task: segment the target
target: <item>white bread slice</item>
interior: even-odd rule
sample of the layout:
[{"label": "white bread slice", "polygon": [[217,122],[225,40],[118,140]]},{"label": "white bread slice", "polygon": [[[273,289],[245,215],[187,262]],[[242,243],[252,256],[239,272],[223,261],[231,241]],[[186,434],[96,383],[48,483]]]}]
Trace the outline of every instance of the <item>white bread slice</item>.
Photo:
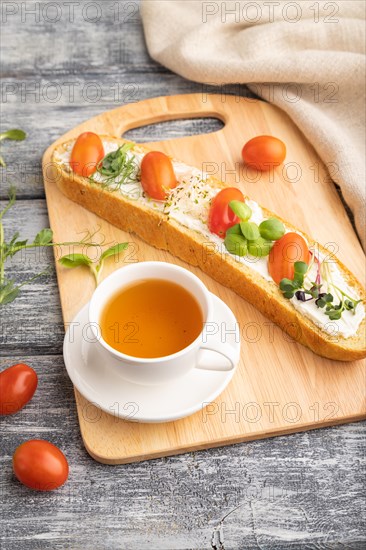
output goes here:
[{"label": "white bread slice", "polygon": [[[235,292],[254,306],[268,318],[279,326],[293,339],[306,346],[319,355],[335,360],[350,361],[366,357],[366,318],[362,321],[355,335],[347,338],[331,335],[322,330],[312,321],[297,311],[289,300],[284,297],[276,284],[265,279],[252,269],[236,261],[234,257],[228,254],[215,253],[207,254],[207,238],[197,232],[187,228],[159,211],[155,211],[142,202],[128,199],[118,192],[112,191],[75,174],[60,160],[66,149],[70,149],[71,142],[66,142],[55,149],[52,156],[52,163],[58,172],[56,180],[60,189],[66,196],[124,231],[133,232],[149,244],[169,252],[190,264],[199,267],[214,279]],[[352,273],[337,259],[338,267],[346,281],[364,301],[366,292]],[[284,220],[281,220],[288,228],[302,234],[308,242],[314,242],[311,238]],[[100,136],[104,142],[109,141],[123,145],[125,140],[107,136]],[[211,177],[208,183],[216,188],[224,188],[225,184]],[[145,154],[149,149],[136,144],[132,152]],[[262,207],[265,216],[281,218],[272,212]],[[321,253],[330,254],[321,245],[317,245]]]}]

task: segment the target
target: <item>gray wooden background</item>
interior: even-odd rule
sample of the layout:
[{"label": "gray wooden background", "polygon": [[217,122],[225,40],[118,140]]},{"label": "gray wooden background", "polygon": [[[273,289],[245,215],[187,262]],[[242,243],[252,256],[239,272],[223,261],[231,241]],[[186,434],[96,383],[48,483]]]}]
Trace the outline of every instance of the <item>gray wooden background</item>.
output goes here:
[{"label": "gray wooden background", "polygon": [[[55,274],[27,286],[19,300],[1,310],[1,369],[22,360],[34,367],[39,375],[39,387],[33,401],[18,415],[0,419],[1,431],[1,548],[8,550],[49,549],[134,549],[199,549],[220,548],[219,533],[213,531],[227,513],[223,529],[225,549],[353,549],[365,547],[365,423],[359,423],[124,466],[109,467],[93,462],[84,449],[79,432],[72,387],[63,365],[62,352],[63,328]],[[48,224],[41,173],[41,158],[46,147],[68,129],[98,113],[124,103],[155,96],[201,91],[201,87],[167,71],[149,58],[144,41],[138,3],[133,1],[65,2],[1,2],[2,36],[2,129],[20,127],[28,132],[28,141],[18,144],[5,143],[2,150],[9,167],[1,172],[1,198],[5,199],[8,183],[15,182],[19,200],[5,220],[7,236],[16,230],[29,239]],[[12,474],[11,457],[18,444],[29,438],[46,438],[62,448],[71,464],[69,482],[58,491],[47,494],[32,492],[17,482]],[[195,121],[173,123],[132,132],[130,138],[145,141],[217,129],[217,121]],[[22,281],[53,264],[52,254],[30,254],[8,265],[8,274]],[[247,91],[243,88],[235,91],[245,95]]]}]

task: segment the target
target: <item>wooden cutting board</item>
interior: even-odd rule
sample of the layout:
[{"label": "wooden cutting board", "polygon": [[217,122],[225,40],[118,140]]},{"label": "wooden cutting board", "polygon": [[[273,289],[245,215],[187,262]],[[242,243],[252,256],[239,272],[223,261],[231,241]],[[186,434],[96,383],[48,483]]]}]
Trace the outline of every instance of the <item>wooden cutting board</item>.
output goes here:
[{"label": "wooden cutting board", "polygon": [[[99,228],[108,241],[122,242],[127,240],[134,243],[134,260],[162,260],[185,266],[201,278],[207,287],[230,306],[239,321],[242,340],[241,362],[231,383],[206,414],[199,412],[188,418],[165,424],[139,424],[120,420],[103,412],[75,391],[81,432],[86,448],[93,458],[104,463],[117,464],[148,459],[358,420],[365,417],[365,362],[342,363],[321,358],[293,341],[236,294],[212,280],[198,269],[185,264],[163,251],[156,250],[134,236],[122,232],[63,196],[50,176],[49,164],[52,150],[59,143],[74,137],[85,131],[121,136],[129,129],[166,120],[199,117],[218,117],[226,125],[218,132],[146,144],[198,167],[206,162],[206,169],[228,183],[239,187],[249,196],[299,227],[338,255],[361,280],[365,281],[365,257],[339,197],[330,179],[336,169],[335,164],[325,168],[303,135],[282,111],[264,102],[241,97],[194,94],[155,98],[124,106],[97,116],[65,134],[46,151],[43,160],[44,179],[50,222],[56,242],[79,240],[81,231]],[[245,170],[241,162],[241,148],[248,139],[260,134],[272,134],[283,140],[287,146],[286,167],[276,169],[273,177]],[[67,270],[56,264],[64,322],[69,323],[93,294],[93,280],[83,269]],[[110,262],[105,275],[122,265]]]}]

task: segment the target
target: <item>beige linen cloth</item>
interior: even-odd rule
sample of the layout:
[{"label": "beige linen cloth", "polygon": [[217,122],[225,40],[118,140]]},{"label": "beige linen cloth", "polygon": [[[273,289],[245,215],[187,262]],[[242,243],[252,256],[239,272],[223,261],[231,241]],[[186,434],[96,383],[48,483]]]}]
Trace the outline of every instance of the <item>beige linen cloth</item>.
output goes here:
[{"label": "beige linen cloth", "polygon": [[361,242],[366,248],[365,202],[365,1],[316,2],[312,1],[238,1],[142,0],[141,11],[148,50],[153,58],[171,70],[193,81],[218,84],[243,83],[264,99],[277,105],[289,115],[307,137],[325,163],[336,163],[338,171],[332,173],[333,180],[340,186],[343,196],[353,213]]}]

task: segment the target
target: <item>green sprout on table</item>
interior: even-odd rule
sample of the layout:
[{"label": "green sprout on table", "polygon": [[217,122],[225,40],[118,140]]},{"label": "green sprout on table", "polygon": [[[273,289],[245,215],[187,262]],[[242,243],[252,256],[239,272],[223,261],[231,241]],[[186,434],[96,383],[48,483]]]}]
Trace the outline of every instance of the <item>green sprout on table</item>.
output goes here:
[{"label": "green sprout on table", "polygon": [[[7,139],[13,141],[22,141],[26,139],[26,133],[22,130],[16,129],[13,129],[0,133],[0,141]],[[6,167],[6,164],[2,156],[0,154],[0,166],[2,167]]]},{"label": "green sprout on table", "polygon": [[[86,231],[83,239],[79,241],[75,241],[58,243],[53,243],[53,233],[51,229],[47,228],[43,229],[37,234],[32,243],[27,239],[19,239],[19,232],[14,233],[10,240],[6,242],[3,221],[4,216],[16,202],[16,196],[15,187],[10,187],[7,205],[0,212],[0,306],[8,304],[14,301],[18,296],[22,287],[32,282],[41,276],[49,274],[49,269],[43,271],[37,274],[33,277],[19,284],[13,279],[6,278],[5,273],[5,266],[7,261],[22,250],[53,247],[58,246],[70,246],[99,247],[106,244],[104,241],[100,242],[95,242],[94,237],[98,233],[99,227],[95,232]],[[117,255],[128,247],[128,243],[120,243],[112,246],[103,252],[98,262],[94,262],[86,254],[71,254],[64,256],[59,260],[62,265],[68,268],[82,266],[88,266],[94,276],[97,285],[100,281],[100,277],[104,263],[106,259]]]},{"label": "green sprout on table", "polygon": [[128,247],[128,243],[119,243],[109,248],[102,253],[99,262],[93,262],[86,254],[75,253],[63,256],[59,261],[64,267],[69,268],[73,268],[81,266],[85,266],[89,268],[94,277],[97,287],[100,281],[100,278],[104,265],[105,260],[110,257],[117,256]]}]

